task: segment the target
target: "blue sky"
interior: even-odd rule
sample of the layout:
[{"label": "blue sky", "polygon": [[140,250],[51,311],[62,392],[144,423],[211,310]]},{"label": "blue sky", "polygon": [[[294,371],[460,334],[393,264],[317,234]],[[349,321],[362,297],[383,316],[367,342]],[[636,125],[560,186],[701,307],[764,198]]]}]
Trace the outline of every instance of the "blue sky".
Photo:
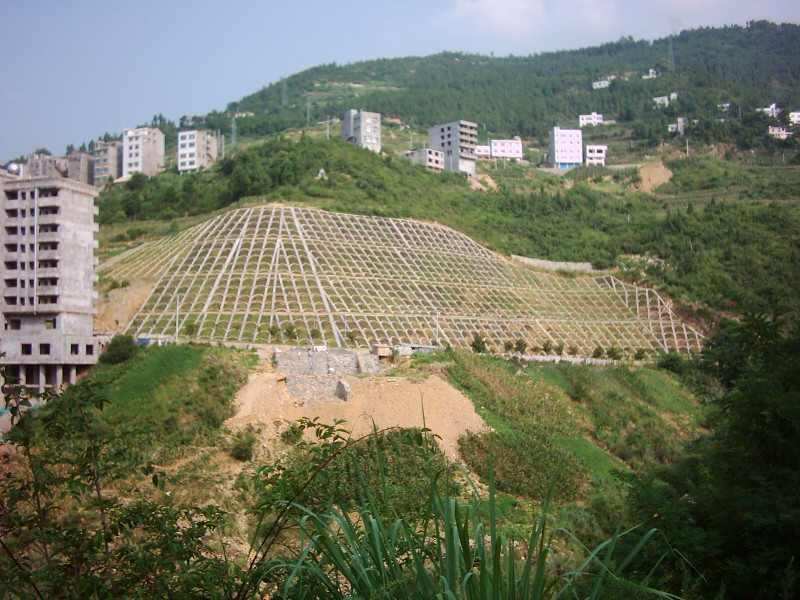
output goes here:
[{"label": "blue sky", "polygon": [[174,121],[184,114],[200,114],[219,108],[285,76],[322,63],[345,63],[374,58],[432,54],[443,50],[518,55],[596,45],[630,35],[639,40],[668,36],[673,25],[679,29],[744,23],[749,20],[800,22],[800,3],[795,0],[766,1],[740,0],[336,0],[227,0],[0,0],[0,162],[44,146],[54,153],[63,153],[67,144],[81,142],[143,122],[159,112]]}]

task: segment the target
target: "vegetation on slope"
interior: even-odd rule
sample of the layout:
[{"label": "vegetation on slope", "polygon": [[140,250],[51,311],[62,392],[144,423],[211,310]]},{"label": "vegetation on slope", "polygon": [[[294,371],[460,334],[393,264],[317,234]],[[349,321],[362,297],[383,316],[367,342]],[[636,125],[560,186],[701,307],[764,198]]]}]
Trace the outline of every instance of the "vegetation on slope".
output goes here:
[{"label": "vegetation on slope", "polygon": [[[730,116],[738,116],[739,105],[749,111],[776,101],[782,106],[798,106],[800,26],[759,21],[745,27],[705,28],[682,31],[672,42],[675,58],[675,73],[669,73],[669,39],[649,41],[626,38],[596,47],[522,57],[495,57],[446,52],[432,56],[374,60],[345,65],[323,65],[298,73],[227,106],[230,112],[252,111],[254,116],[237,119],[237,132],[246,135],[266,135],[305,125],[309,101],[312,122],[322,121],[356,105],[423,126],[464,118],[478,123],[482,129],[500,136],[518,135],[544,140],[553,124],[575,123],[578,115],[595,111],[619,122],[637,123],[646,128],[655,120],[664,132],[667,120],[680,116],[705,120],[704,139],[726,139],[731,136],[746,143],[764,137],[766,127],[746,124],[735,134],[713,126],[714,119],[725,116],[716,105],[732,102]],[[661,113],[654,112],[651,98],[679,91],[679,100]],[[592,91],[591,82],[614,74],[618,77],[608,89]],[[661,73],[657,79],[641,80],[651,67]],[[223,119],[212,126],[230,126]]]},{"label": "vegetation on slope", "polygon": [[[795,203],[705,199],[664,201],[647,195],[581,181],[568,188],[563,180],[518,167],[494,171],[499,188],[494,192],[475,191],[456,173],[431,173],[399,157],[383,157],[346,143],[303,136],[296,143],[281,138],[250,148],[224,160],[213,170],[179,177],[168,173],[149,179],[136,177],[126,184],[106,190],[99,200],[101,223],[107,224],[134,219],[170,219],[217,209],[256,195],[263,201],[295,202],[348,213],[432,220],[447,225],[500,252],[558,260],[589,261],[602,268],[619,262],[630,269],[629,278],[659,286],[672,298],[701,302],[717,310],[796,310],[800,305],[800,290],[796,285],[799,249],[785,233],[797,230],[800,210]],[[745,168],[738,163],[719,162],[716,169],[724,169],[718,180],[726,183],[725,169],[748,181],[749,196],[756,196],[762,190],[775,198],[769,178],[772,171]],[[695,159],[673,165],[679,175],[670,192],[701,187],[709,161]],[[782,172],[779,196],[800,197],[800,179],[794,169]],[[622,255],[651,256],[658,260],[629,259]],[[325,169],[327,178],[317,179],[320,168]]]}]

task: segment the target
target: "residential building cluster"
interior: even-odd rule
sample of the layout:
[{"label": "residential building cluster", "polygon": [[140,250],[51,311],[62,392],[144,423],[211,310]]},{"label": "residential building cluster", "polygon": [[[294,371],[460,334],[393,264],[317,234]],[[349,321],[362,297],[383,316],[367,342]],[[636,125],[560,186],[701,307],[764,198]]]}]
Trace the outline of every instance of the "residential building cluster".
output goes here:
[{"label": "residential building cluster", "polygon": [[[29,154],[24,164],[18,166],[20,176],[31,178],[45,177],[69,179],[100,187],[111,181],[125,181],[137,172],[151,177],[165,168],[165,135],[157,128],[149,127],[125,128],[120,140],[96,140],[91,145],[91,153],[72,149],[66,156],[53,156],[45,154]],[[180,173],[190,172],[209,167],[216,161],[218,154],[218,134],[205,130],[193,130],[178,132],[176,155],[176,165]]]}]

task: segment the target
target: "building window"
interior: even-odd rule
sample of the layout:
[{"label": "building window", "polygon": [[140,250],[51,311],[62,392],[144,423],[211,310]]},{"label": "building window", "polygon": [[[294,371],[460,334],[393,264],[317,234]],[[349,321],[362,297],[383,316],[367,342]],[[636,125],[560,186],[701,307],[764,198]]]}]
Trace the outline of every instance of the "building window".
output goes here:
[{"label": "building window", "polygon": [[89,344],[87,345],[86,346],[86,355],[89,356],[93,355],[94,348],[93,345]]},{"label": "building window", "polygon": [[70,349],[71,356],[72,355],[78,355],[79,353],[79,344],[71,344]]},{"label": "building window", "polygon": [[32,355],[32,345],[23,343],[22,345],[21,343],[21,354],[24,355],[29,356],[27,355]]},{"label": "building window", "polygon": [[21,328],[21,320],[19,319],[10,319],[6,324],[6,329],[13,330],[20,330]]},{"label": "building window", "polygon": [[50,344],[48,343],[43,343],[39,344],[39,354],[42,355],[49,355],[50,353]]},{"label": "building window", "polygon": [[50,317],[52,318],[45,318],[45,329],[47,329],[51,330],[56,328],[56,324],[57,322],[55,317]]}]

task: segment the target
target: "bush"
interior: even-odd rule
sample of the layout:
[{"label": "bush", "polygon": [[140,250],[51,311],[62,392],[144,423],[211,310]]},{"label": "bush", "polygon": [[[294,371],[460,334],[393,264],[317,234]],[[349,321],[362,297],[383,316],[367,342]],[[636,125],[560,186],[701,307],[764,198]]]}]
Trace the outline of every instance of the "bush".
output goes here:
[{"label": "bush", "polygon": [[295,445],[302,439],[303,430],[297,422],[291,424],[288,428],[281,433],[280,437],[282,441],[286,444],[291,445]]},{"label": "bush", "polygon": [[607,354],[608,358],[615,360],[619,360],[623,358],[623,353],[621,349],[613,346],[608,349]]},{"label": "bush", "polygon": [[514,344],[514,350],[519,353],[524,355],[527,349],[527,342],[526,342],[522,339],[517,339],[515,343]]},{"label": "bush", "polygon": [[138,350],[137,344],[133,337],[129,335],[116,335],[110,341],[106,347],[106,351],[98,357],[100,362],[106,364],[119,364],[125,362],[134,356]]},{"label": "bush", "polygon": [[251,424],[245,429],[238,432],[235,436],[234,441],[229,451],[232,457],[242,462],[250,461],[253,457],[256,440],[256,432]]},{"label": "bush", "polygon": [[474,333],[473,339],[470,343],[470,346],[474,352],[481,354],[487,352],[488,347],[485,339],[478,333]]},{"label": "bush", "polygon": [[594,358],[603,358],[604,354],[605,354],[604,350],[601,346],[597,346],[594,350],[592,354],[593,359]]}]

